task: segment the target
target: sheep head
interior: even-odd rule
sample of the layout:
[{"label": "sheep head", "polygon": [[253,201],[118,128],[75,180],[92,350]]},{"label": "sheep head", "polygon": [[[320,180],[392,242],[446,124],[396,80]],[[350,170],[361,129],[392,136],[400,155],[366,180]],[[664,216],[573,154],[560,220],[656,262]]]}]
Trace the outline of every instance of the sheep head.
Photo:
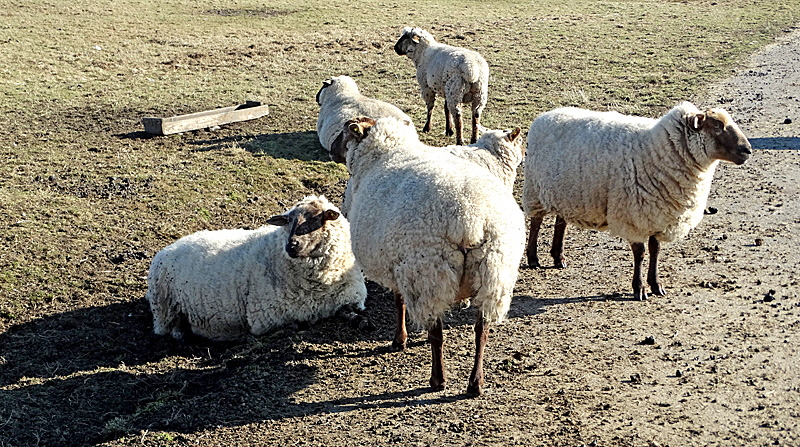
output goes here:
[{"label": "sheep head", "polygon": [[328,79],[324,81],[322,86],[319,90],[316,95],[316,101],[318,105],[322,105],[321,99],[321,95],[326,88],[331,86],[333,83],[333,79]]},{"label": "sheep head", "polygon": [[282,226],[289,226],[289,235],[285,247],[285,251],[290,258],[320,257],[323,255],[323,249],[328,235],[326,231],[321,231],[325,226],[326,222],[338,219],[341,214],[323,197],[317,198],[313,196],[309,196],[285,213],[271,217],[266,222],[271,225]]},{"label": "sheep head", "polygon": [[403,30],[399,39],[394,46],[395,52],[399,55],[412,55],[418,44],[422,41],[429,43],[435,42],[432,36],[426,31],[420,28],[405,27]]},{"label": "sheep head", "polygon": [[345,75],[330,78],[324,81],[322,86],[316,95],[316,100],[318,105],[322,106],[328,91],[335,93],[347,92],[352,95],[355,95],[360,93],[357,85],[354,79]]},{"label": "sheep head", "polygon": [[730,116],[727,111],[720,109],[710,109],[703,113],[689,114],[686,118],[686,123],[692,131],[704,133],[707,155],[713,159],[728,161],[740,165],[746,162],[752,154],[752,148],[747,138]]}]

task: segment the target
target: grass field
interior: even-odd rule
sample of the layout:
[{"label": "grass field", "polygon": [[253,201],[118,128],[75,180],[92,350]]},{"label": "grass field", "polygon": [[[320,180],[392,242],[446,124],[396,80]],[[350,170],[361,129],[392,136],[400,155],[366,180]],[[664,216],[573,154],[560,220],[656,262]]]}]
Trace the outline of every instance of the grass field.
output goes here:
[{"label": "grass field", "polygon": [[[0,350],[3,389],[14,391],[59,380],[120,374],[124,365],[96,363],[57,354],[83,343],[96,343],[99,351],[121,342],[122,332],[108,338],[99,325],[70,341],[59,324],[79,312],[78,322],[90,322],[93,308],[129,309],[144,296],[146,269],[153,254],[179,237],[203,228],[255,227],[309,193],[324,193],[339,203],[347,176],[346,168],[329,161],[317,141],[315,95],[323,79],[344,73],[355,78],[363,93],[396,104],[421,125],[425,107],[418,94],[412,63],[391,50],[403,26],[423,26],[442,42],[479,50],[491,68],[490,99],[482,124],[491,128],[527,127],[536,114],[563,104],[655,116],[729,74],[740,60],[800,23],[800,2],[787,0],[581,1],[424,1],[401,5],[369,0],[359,2],[215,1],[0,0]],[[152,407],[175,401],[177,390],[148,389],[147,399],[128,412],[92,413],[97,420],[73,439],[61,432],[40,430],[40,445],[76,445],[123,438],[141,430]],[[142,116],[171,116],[233,105],[254,99],[270,105],[270,115],[255,121],[163,137],[151,137],[143,133]],[[26,426],[16,419],[26,411],[0,409],[0,432],[3,420],[11,430],[0,436],[0,445],[36,445],[36,437],[12,431]],[[150,369],[169,369],[173,363],[202,371],[202,360],[182,357],[152,358]],[[436,146],[453,143],[443,136],[444,122],[438,103],[432,132],[423,138]],[[48,351],[27,369],[20,346]],[[50,317],[37,340],[34,331],[18,329]],[[0,396],[0,408],[23,408],[23,402]],[[163,431],[163,444],[170,444],[170,433]]]}]

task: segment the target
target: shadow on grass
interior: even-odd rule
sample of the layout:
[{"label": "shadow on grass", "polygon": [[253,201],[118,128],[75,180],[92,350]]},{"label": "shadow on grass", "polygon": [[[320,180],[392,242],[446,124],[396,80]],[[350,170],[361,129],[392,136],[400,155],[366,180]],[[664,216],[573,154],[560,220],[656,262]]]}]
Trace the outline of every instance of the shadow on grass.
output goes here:
[{"label": "shadow on grass", "polygon": [[253,136],[234,136],[216,139],[198,140],[189,142],[189,146],[197,146],[194,150],[199,152],[208,151],[217,151],[236,145],[257,156],[267,155],[276,158],[306,161],[330,161],[328,154],[319,143],[316,131],[305,131],[297,132],[270,134],[264,134]]},{"label": "shadow on grass", "polygon": [[754,149],[763,149],[786,150],[800,150],[800,138],[796,137],[768,137],[766,138],[750,138],[749,141]]},{"label": "shadow on grass", "polygon": [[[184,145],[191,147],[194,152],[208,152],[225,150],[234,146],[240,147],[256,156],[270,156],[274,158],[307,161],[331,161],[325,149],[320,145],[316,131],[310,131],[253,135],[233,135],[216,137],[215,133],[202,129],[184,133]],[[122,140],[141,140],[171,137],[154,135],[141,131],[127,133],[113,135]]]},{"label": "shadow on grass", "polygon": [[[308,362],[331,359],[353,359],[353,369],[370,357],[391,355],[388,348],[394,329],[394,306],[391,293],[370,282],[366,316],[379,328],[373,332],[361,332],[336,319],[325,319],[305,330],[287,327],[267,335],[233,343],[180,346],[169,338],[152,335],[150,312],[144,300],[76,310],[17,325],[0,335],[0,382],[5,389],[0,394],[0,445],[45,445],[78,446],[118,439],[146,430],[160,430],[188,434],[219,426],[234,427],[265,421],[368,409],[441,404],[465,399],[464,394],[428,395],[427,388],[305,403],[293,401],[293,394],[319,382],[334,380],[331,371],[320,371]],[[545,301],[519,295],[514,299],[510,318],[541,314],[546,306],[567,302],[602,300],[605,296]],[[446,320],[447,328],[474,324],[474,308],[451,313]],[[409,347],[426,349],[423,335],[410,342]],[[381,346],[363,346],[357,342],[376,342]],[[398,356],[389,362],[403,362],[408,360]]]}]

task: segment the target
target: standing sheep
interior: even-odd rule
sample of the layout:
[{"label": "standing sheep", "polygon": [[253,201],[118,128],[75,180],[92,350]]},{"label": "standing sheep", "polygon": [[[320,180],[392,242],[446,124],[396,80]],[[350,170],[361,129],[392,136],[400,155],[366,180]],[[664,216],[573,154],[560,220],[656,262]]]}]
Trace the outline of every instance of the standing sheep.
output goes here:
[{"label": "standing sheep", "polygon": [[180,239],[158,253],[151,262],[146,296],[153,314],[154,332],[160,335],[171,334],[181,341],[187,326],[193,334],[213,340],[231,340],[247,334],[259,335],[288,322],[315,321],[332,315],[343,306],[352,305],[363,310],[366,291],[363,275],[352,253],[348,221],[324,197],[308,196],[284,214],[266,220],[269,225],[253,230],[236,229],[198,232]]},{"label": "standing sheep", "polygon": [[436,390],[443,389],[446,381],[443,360],[443,314],[453,306],[468,299],[479,308],[475,329],[476,352],[467,390],[471,394],[481,394],[483,390],[483,357],[490,323],[502,321],[508,311],[524,246],[524,216],[508,188],[483,167],[442,150],[429,151],[408,128],[408,124],[389,118],[378,119],[360,118],[349,122],[344,139],[348,149],[346,154],[351,198],[345,210],[351,223],[353,251],[364,269],[365,276],[393,290],[397,311],[397,329],[393,343],[394,349],[404,349],[407,338],[405,323],[406,304],[411,321],[427,329],[432,352],[431,387]]},{"label": "standing sheep", "polygon": [[347,76],[337,76],[324,81],[322,86],[316,95],[316,100],[320,107],[316,128],[320,143],[326,150],[333,161],[340,163],[346,162],[333,148],[339,146],[342,138],[344,125],[347,121],[356,116],[393,117],[411,122],[411,118],[394,105],[362,95],[355,81]]},{"label": "standing sheep", "polygon": [[483,133],[476,143],[466,146],[447,146],[443,149],[461,158],[466,159],[486,168],[512,191],[518,167],[524,158],[525,150],[522,139],[518,138],[522,130],[518,127],[512,130],[488,130]]},{"label": "standing sheep", "polygon": [[470,143],[476,143],[481,115],[488,101],[489,68],[485,59],[475,51],[436,42],[431,34],[420,28],[406,27],[393,48],[398,55],[406,55],[413,61],[417,70],[416,75],[422,97],[427,106],[427,119],[422,131],[430,132],[432,112],[437,94],[445,99],[444,107],[446,122],[446,136],[453,136],[452,122],[454,117],[455,125],[456,145],[464,145],[462,133],[462,103],[472,103],[472,132]]},{"label": "standing sheep", "polygon": [[751,147],[747,139],[725,110],[715,108],[702,113],[692,103],[682,102],[659,119],[625,116],[615,112],[596,112],[574,108],[561,108],[543,114],[534,120],[529,130],[523,193],[523,207],[530,220],[530,235],[527,247],[528,265],[534,268],[540,267],[537,252],[538,232],[544,215],[557,214],[556,223],[551,251],[556,267],[564,267],[563,239],[567,221],[581,228],[607,231],[628,241],[634,254],[633,299],[642,300],[648,298],[641,279],[641,266],[647,241],[650,253],[647,281],[653,294],[664,295],[664,290],[658,280],[657,259],[661,242],[669,242],[686,236],[702,219],[715,168],[720,160],[742,165],[751,155]]}]

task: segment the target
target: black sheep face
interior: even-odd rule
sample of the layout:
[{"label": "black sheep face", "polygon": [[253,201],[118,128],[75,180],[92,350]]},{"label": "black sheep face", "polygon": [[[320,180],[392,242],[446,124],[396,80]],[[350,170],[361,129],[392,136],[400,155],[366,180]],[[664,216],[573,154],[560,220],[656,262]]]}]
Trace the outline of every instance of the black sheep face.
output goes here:
[{"label": "black sheep face", "polygon": [[267,220],[267,224],[279,226],[289,226],[289,236],[285,245],[285,251],[289,257],[294,258],[322,257],[327,232],[322,230],[327,222],[338,219],[340,213],[333,209],[324,209],[319,202],[312,201],[300,205],[281,215],[274,216]]},{"label": "black sheep face", "polygon": [[420,38],[411,28],[405,28],[399,39],[394,46],[394,51],[399,55],[406,55],[413,52],[419,42]]}]

